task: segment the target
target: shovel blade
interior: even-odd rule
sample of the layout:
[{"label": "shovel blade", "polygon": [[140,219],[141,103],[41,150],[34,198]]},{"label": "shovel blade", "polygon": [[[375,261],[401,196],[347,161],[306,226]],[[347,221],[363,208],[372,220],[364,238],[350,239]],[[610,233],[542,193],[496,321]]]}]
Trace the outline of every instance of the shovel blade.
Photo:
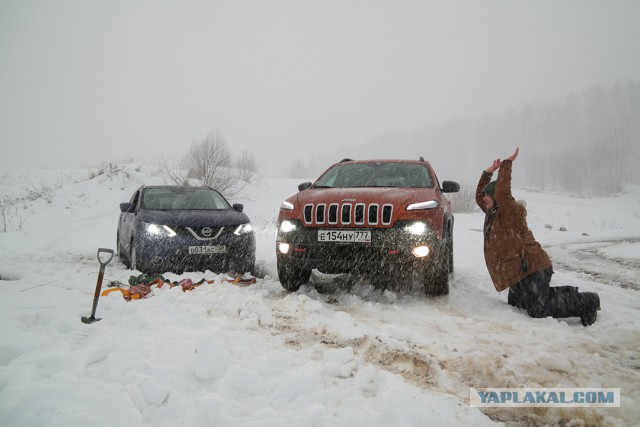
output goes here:
[{"label": "shovel blade", "polygon": [[81,319],[83,323],[90,324],[101,320],[101,318],[95,318],[94,316],[88,317],[83,316]]}]

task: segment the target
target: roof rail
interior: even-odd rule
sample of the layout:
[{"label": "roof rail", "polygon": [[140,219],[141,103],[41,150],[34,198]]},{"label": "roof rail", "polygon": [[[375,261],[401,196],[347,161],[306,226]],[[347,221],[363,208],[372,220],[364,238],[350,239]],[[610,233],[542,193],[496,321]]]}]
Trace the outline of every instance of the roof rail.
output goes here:
[{"label": "roof rail", "polygon": [[339,163],[351,161],[352,161],[354,160],[349,158],[345,158],[343,159],[342,159]]}]

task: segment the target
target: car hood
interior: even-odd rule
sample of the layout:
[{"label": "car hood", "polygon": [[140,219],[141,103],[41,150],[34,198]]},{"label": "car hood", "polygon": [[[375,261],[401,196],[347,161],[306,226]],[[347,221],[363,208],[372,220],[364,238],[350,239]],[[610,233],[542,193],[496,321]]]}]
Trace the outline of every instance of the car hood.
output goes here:
[{"label": "car hood", "polygon": [[202,226],[227,226],[238,225],[250,222],[247,215],[237,211],[229,209],[230,210],[170,210],[166,211],[158,210],[141,210],[137,216],[137,220],[145,222],[166,225],[193,227]]},{"label": "car hood", "polygon": [[409,204],[436,199],[435,189],[431,188],[424,188],[422,189],[412,188],[368,187],[366,188],[311,188],[299,193],[287,200],[293,203],[297,203],[300,208],[308,204],[329,203],[376,203],[385,204],[390,203],[397,207],[405,206]]}]

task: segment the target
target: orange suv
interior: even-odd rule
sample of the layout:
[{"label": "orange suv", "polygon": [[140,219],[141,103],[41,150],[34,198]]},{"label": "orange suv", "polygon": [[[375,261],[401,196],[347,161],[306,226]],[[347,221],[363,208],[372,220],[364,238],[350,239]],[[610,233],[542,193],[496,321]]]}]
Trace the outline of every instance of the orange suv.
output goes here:
[{"label": "orange suv", "polygon": [[328,274],[349,273],[367,276],[376,288],[397,290],[409,289],[416,281],[431,295],[446,295],[449,290],[449,275],[453,270],[453,231],[454,219],[450,202],[443,193],[459,192],[459,183],[444,180],[441,187],[430,163],[421,158],[418,160],[369,160],[357,161],[345,159],[329,168],[314,182],[305,182],[298,186],[299,192],[284,201],[280,207],[277,225],[276,251],[279,280],[285,289],[293,292],[309,281],[312,269]]}]

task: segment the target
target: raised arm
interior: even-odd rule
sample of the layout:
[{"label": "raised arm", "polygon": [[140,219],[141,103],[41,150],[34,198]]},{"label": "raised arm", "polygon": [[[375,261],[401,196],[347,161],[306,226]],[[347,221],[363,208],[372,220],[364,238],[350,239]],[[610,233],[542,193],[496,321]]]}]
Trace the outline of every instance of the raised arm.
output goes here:
[{"label": "raised arm", "polygon": [[476,192],[475,196],[476,202],[482,211],[486,213],[487,209],[483,200],[484,195],[483,192],[484,187],[490,182],[492,174],[484,170],[481,176],[477,185]]},{"label": "raised arm", "polygon": [[[484,170],[476,188],[476,202],[481,209],[486,213],[486,207],[483,199],[484,195],[483,191],[486,185],[490,182],[492,175],[495,171],[500,169],[497,181],[495,199],[497,203],[500,203],[500,198],[504,204],[514,201],[511,195],[511,163],[517,158],[519,151],[519,146],[513,154],[501,162],[499,158],[494,160],[492,164]],[[501,167],[507,164],[508,162],[508,170],[502,171]]]},{"label": "raised arm", "polygon": [[498,169],[499,169],[501,162],[499,158],[495,160],[494,160],[492,164],[492,165],[485,169],[485,173],[486,172],[491,175],[492,174]]},{"label": "raised arm", "polygon": [[481,176],[476,189],[476,195],[475,193],[476,202],[483,212],[486,212],[486,208],[485,204],[483,200],[484,195],[483,192],[485,186],[490,182],[492,175],[500,166],[500,159],[495,159],[492,164],[484,170]]},{"label": "raised arm", "polygon": [[512,196],[511,190],[512,172],[512,163],[517,158],[519,151],[519,146],[513,154],[501,162],[496,185],[496,190],[494,198],[497,204],[505,208],[515,204],[515,200]]}]

